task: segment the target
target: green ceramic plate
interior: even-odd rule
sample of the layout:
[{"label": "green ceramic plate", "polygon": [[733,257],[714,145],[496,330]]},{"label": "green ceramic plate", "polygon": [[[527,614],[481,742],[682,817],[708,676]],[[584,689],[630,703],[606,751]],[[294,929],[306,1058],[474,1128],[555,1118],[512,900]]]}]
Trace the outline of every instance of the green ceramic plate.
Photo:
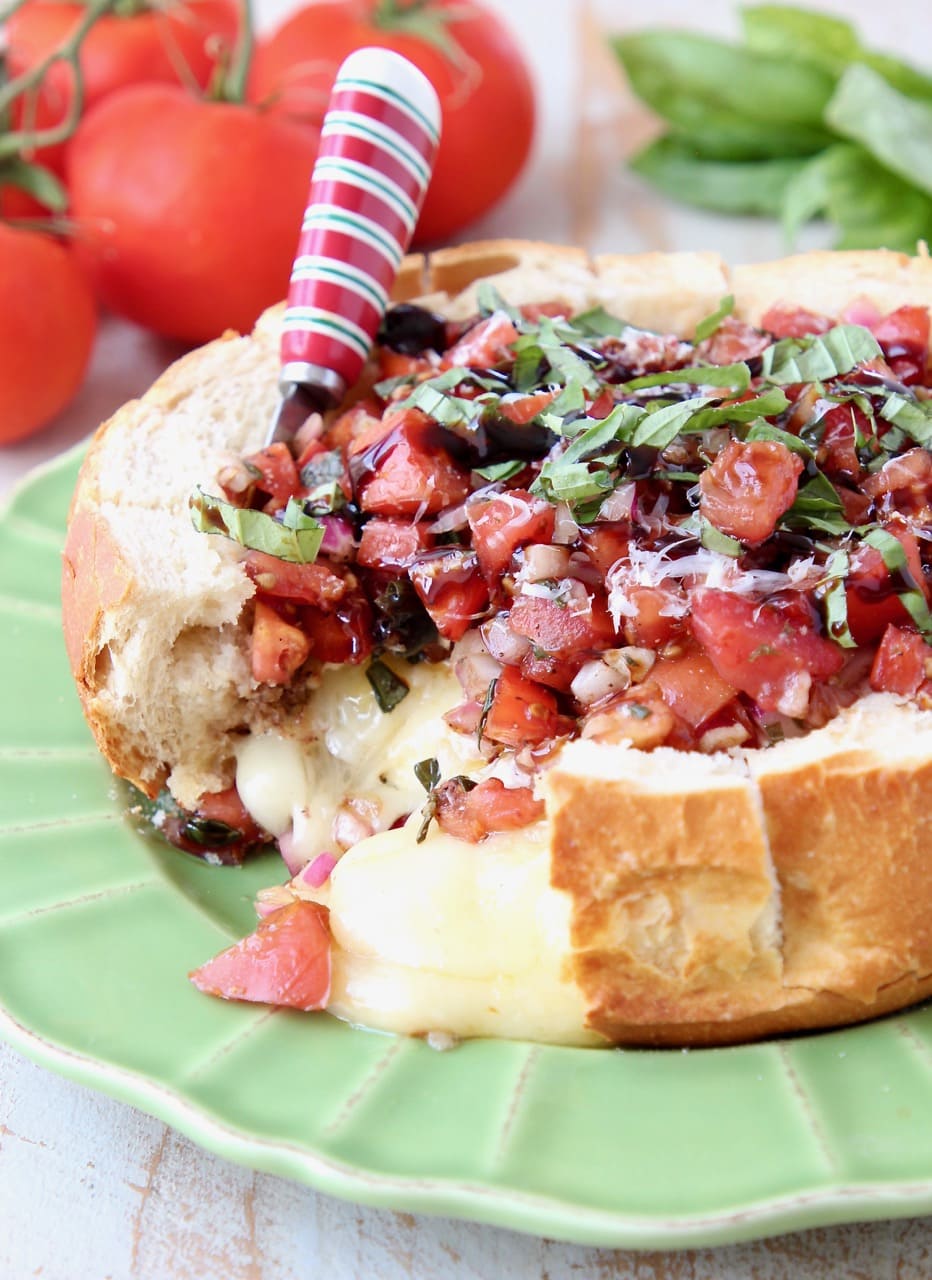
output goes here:
[{"label": "green ceramic plate", "polygon": [[94,750],[74,696],[61,642],[58,601],[59,546],[79,458],[75,452],[27,480],[0,516],[0,662],[8,674],[0,711],[0,1025],[12,1042],[41,1062],[157,1115],[223,1156],[370,1204],[461,1216],[588,1244],[659,1247],[724,1243],[808,1226],[932,1212],[932,1008],[843,1032],[729,1050],[670,1052],[568,1050],[505,1042],[473,1042],[441,1055],[421,1042],[357,1031],[328,1018],[228,1004],[201,996],[186,982],[186,971],[251,927],[253,892],[281,874],[274,858],[239,869],[213,869],[135,835],[121,819],[121,794]]}]

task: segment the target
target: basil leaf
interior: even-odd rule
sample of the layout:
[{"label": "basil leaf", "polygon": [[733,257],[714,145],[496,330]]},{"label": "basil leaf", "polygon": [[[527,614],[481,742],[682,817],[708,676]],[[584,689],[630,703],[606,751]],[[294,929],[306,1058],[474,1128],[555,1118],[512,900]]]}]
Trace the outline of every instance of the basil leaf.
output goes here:
[{"label": "basil leaf", "polygon": [[822,67],[831,74],[840,74],[850,62],[860,57],[863,48],[852,24],[841,18],[787,5],[763,4],[742,8],[741,18],[745,39],[751,49],[793,59],[803,58]]},{"label": "basil leaf", "polygon": [[879,416],[902,431],[918,444],[928,447],[932,442],[932,402],[918,400],[896,392],[888,393],[883,405],[879,411]]},{"label": "basil leaf", "polygon": [[666,448],[686,427],[689,422],[696,416],[697,411],[712,402],[710,397],[693,397],[682,401],[647,411],[634,430],[631,442],[636,446],[648,445],[660,449]]},{"label": "basil leaf", "polygon": [[524,326],[525,322],[523,317],[518,309],[510,306],[490,281],[484,279],[477,288],[477,305],[480,315],[486,318],[497,312],[503,312],[519,330]]},{"label": "basil leaf", "polygon": [[324,534],[324,527],[315,519],[304,514],[300,501],[290,498],[281,522],[265,512],[240,508],[197,487],[189,498],[189,508],[193,525],[201,533],[222,534],[248,549],[256,550],[291,563],[306,564],[316,560]]},{"label": "basil leaf", "polygon": [[703,548],[734,558],[742,554],[743,548],[740,541],[723,533],[704,517],[700,519],[700,541]]},{"label": "basil leaf", "polygon": [[845,582],[849,569],[849,557],[846,550],[838,549],[833,552],[826,564],[826,572],[831,581],[824,594],[826,609],[826,622],[828,633],[842,648],[856,648],[857,644],[852,635],[848,624]]},{"label": "basil leaf", "polygon": [[805,158],[776,158],[761,160],[724,161],[704,158],[697,151],[695,143],[666,134],[638,151],[628,162],[630,168],[665,194],[679,201],[723,213],[775,215],[779,213],[786,190],[806,162]]},{"label": "basil leaf", "polygon": [[428,758],[414,764],[413,769],[417,779],[424,789],[428,793],[438,786],[441,779],[440,767],[437,758]]},{"label": "basil leaf", "polygon": [[859,364],[882,355],[881,348],[868,329],[855,325],[838,325],[823,335],[782,339],[763,352],[762,374],[768,381],[784,385],[825,380],[851,371]]},{"label": "basil leaf", "polygon": [[753,51],[704,36],[670,31],[648,31],[615,39],[612,43],[638,96],[697,145],[705,158],[748,159],[809,154],[830,141],[822,123],[822,115],[833,89],[833,78],[821,69],[804,62]]},{"label": "basil leaf", "polygon": [[515,460],[506,461],[482,467],[473,468],[475,473],[490,482],[494,482],[509,479],[522,471],[527,465],[526,461]]},{"label": "basil leaf", "polygon": [[693,433],[721,426],[740,424],[753,421],[758,418],[777,415],[789,408],[789,402],[784,392],[778,387],[772,387],[752,399],[731,404],[701,409],[693,415],[685,425],[684,430]]},{"label": "basil leaf", "polygon": [[787,187],[782,214],[787,241],[791,244],[800,226],[811,217],[823,214],[840,230],[835,247],[847,249],[882,247],[914,252],[917,241],[932,234],[932,199],[886,168],[861,148],[850,143],[838,143],[812,159]]},{"label": "basil leaf", "polygon": [[747,364],[741,362],[729,365],[713,365],[695,366],[643,375],[620,385],[618,389],[623,393],[656,386],[677,384],[716,387],[725,387],[740,392],[747,390],[751,382],[751,373]]},{"label": "basil leaf", "polygon": [[815,454],[809,445],[803,440],[789,432],[780,429],[762,420],[754,423],[745,436],[747,442],[762,440],[768,440],[780,442],[793,452],[798,454],[810,461],[814,460]]},{"label": "basil leaf", "polygon": [[586,463],[577,462],[557,465],[545,464],[531,491],[540,493],[553,503],[563,501],[572,506],[598,498],[604,498],[615,486],[610,472],[603,469],[591,471]]},{"label": "basil leaf", "polygon": [[390,713],[410,692],[408,684],[380,659],[373,659],[367,668],[365,674],[374,692],[378,706],[383,713]]},{"label": "basil leaf", "polygon": [[928,194],[932,194],[932,105],[911,99],[890,86],[880,74],[866,66],[854,64],[845,71],[825,111],[825,119],[839,134],[858,142],[882,164]]},{"label": "basil leaf", "polygon": [[573,328],[579,331],[581,335],[591,337],[599,337],[620,336],[623,331],[630,326],[623,320],[609,313],[602,306],[597,306],[575,316],[571,322]]},{"label": "basil leaf", "polygon": [[735,300],[734,295],[730,294],[722,298],[717,309],[698,323],[695,329],[694,339],[696,343],[703,341],[717,331],[723,320],[732,314],[734,310]]},{"label": "basil leaf", "polygon": [[[913,581],[903,545],[896,537],[885,529],[878,528],[870,530],[862,540],[879,551],[886,567],[891,575],[896,575],[908,583]],[[900,600],[919,630],[926,636],[932,635],[932,614],[929,610],[925,597],[917,583],[916,585],[898,593]]]},{"label": "basil leaf", "polygon": [[820,471],[806,483],[799,488],[796,499],[780,521],[782,527],[801,529],[812,529],[829,534],[848,534],[852,527],[845,517],[841,501],[833,486]]},{"label": "basil leaf", "polygon": [[488,393],[484,393],[474,399],[445,395],[432,380],[418,384],[407,398],[399,403],[398,408],[417,408],[441,425],[451,428],[475,422],[481,415],[485,406],[498,398]]}]

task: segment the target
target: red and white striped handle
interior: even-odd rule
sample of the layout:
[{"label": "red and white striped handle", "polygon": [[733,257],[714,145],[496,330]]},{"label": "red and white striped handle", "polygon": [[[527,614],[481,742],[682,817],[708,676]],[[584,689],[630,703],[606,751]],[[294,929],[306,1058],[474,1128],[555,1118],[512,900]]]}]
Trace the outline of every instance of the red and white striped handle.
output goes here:
[{"label": "red and white striped handle", "polygon": [[288,295],[281,346],[282,385],[298,383],[318,388],[335,400],[357,380],[379,326],[401,260],[408,247],[430,178],[440,132],[440,106],[431,83],[411,62],[393,51],[370,46],[353,52],[342,64],[335,82],[324,124]]}]

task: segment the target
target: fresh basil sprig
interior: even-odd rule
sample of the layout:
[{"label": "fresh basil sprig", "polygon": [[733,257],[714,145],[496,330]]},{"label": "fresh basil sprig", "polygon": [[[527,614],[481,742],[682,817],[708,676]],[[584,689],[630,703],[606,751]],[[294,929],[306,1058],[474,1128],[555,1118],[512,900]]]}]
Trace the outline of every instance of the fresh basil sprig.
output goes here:
[{"label": "fresh basil sprig", "polygon": [[324,535],[324,525],[304,513],[301,503],[293,498],[289,499],[281,520],[261,511],[240,508],[197,487],[188,500],[193,526],[202,533],[223,535],[248,549],[259,551],[290,563],[307,564],[316,560]]}]

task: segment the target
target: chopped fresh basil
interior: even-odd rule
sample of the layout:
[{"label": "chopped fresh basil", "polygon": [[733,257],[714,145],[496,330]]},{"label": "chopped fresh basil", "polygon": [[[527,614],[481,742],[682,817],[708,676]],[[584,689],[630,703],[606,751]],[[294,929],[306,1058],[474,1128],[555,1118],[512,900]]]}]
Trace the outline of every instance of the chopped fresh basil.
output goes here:
[{"label": "chopped fresh basil", "polygon": [[699,409],[684,426],[684,430],[693,433],[717,427],[747,423],[761,417],[775,416],[785,411],[790,405],[784,393],[779,387],[772,387],[751,399],[731,404],[717,405]]},{"label": "chopped fresh basil", "polygon": [[895,575],[906,584],[906,589],[898,592],[902,604],[924,636],[932,636],[932,617],[920,586],[912,577],[903,545],[892,533],[882,528],[875,528],[865,534],[863,541],[879,551],[890,574]]},{"label": "chopped fresh basil", "polygon": [[932,402],[919,400],[896,392],[887,393],[885,402],[879,411],[880,417],[897,427],[918,444],[928,447],[932,442]]},{"label": "chopped fresh basil", "polygon": [[727,365],[712,365],[694,366],[644,375],[620,385],[619,390],[623,392],[631,392],[648,387],[677,384],[728,388],[738,392],[744,392],[750,387],[751,373],[747,364],[743,362]]},{"label": "chopped fresh basil", "polygon": [[703,547],[709,550],[734,558],[742,554],[743,548],[740,541],[722,532],[706,519],[702,518],[700,522],[700,540]]},{"label": "chopped fresh basil", "polygon": [[192,522],[199,532],[224,535],[247,549],[259,551],[285,561],[301,564],[312,563],[317,557],[324,534],[324,527],[313,517],[306,515],[300,502],[291,497],[280,521],[265,512],[240,508],[218,497],[208,494],[199,487],[188,498]]},{"label": "chopped fresh basil", "polygon": [[572,327],[585,336],[592,337],[619,337],[625,329],[630,327],[627,322],[609,313],[602,306],[597,306],[575,316],[571,321]]},{"label": "chopped fresh basil", "polygon": [[482,707],[479,722],[477,728],[477,744],[480,748],[486,724],[495,696],[499,681],[497,676],[490,681]]},{"label": "chopped fresh basil", "polygon": [[695,330],[695,342],[699,343],[715,333],[724,319],[731,315],[734,309],[735,301],[734,296],[730,294],[722,298],[717,309],[698,323]]},{"label": "chopped fresh basil", "polygon": [[701,410],[713,402],[710,397],[693,397],[677,403],[662,405],[645,410],[631,437],[631,443],[637,446],[649,445],[661,449],[665,448],[684,430],[691,419]]},{"label": "chopped fresh basil", "polygon": [[373,392],[383,400],[387,400],[393,391],[402,386],[412,385],[416,380],[415,375],[409,373],[397,375],[380,380],[373,385]]},{"label": "chopped fresh basil", "polygon": [[551,318],[543,316],[537,328],[522,335],[513,345],[516,356],[513,377],[517,390],[529,390],[539,382],[541,366],[546,364],[550,371],[550,380],[566,386],[571,381],[593,394],[598,392],[600,385],[589,364],[568,343],[578,336],[573,329],[565,325],[558,327]]},{"label": "chopped fresh basil", "polygon": [[523,470],[527,465],[527,461],[517,460],[511,460],[474,468],[474,473],[492,483],[512,478]]},{"label": "chopped fresh basil", "polygon": [[519,330],[525,323],[520,311],[509,304],[489,280],[484,280],[479,285],[477,291],[477,305],[480,315],[486,318],[497,312],[504,313]]},{"label": "chopped fresh basil", "polygon": [[818,472],[801,487],[794,502],[782,518],[780,524],[786,528],[813,529],[830,534],[848,534],[852,527],[845,517],[841,501],[836,491],[824,474]]},{"label": "chopped fresh basil", "polygon": [[824,593],[827,630],[832,639],[843,648],[856,648],[857,644],[850,631],[847,614],[847,598],[845,588],[845,582],[849,569],[849,557],[846,549],[840,548],[831,553],[826,564],[826,574],[830,581]]},{"label": "chopped fresh basil", "polygon": [[439,784],[441,777],[438,759],[433,757],[416,762],[413,768],[417,779],[426,792],[430,793]]},{"label": "chopped fresh basil", "polygon": [[763,352],[762,373],[767,380],[782,385],[820,381],[847,373],[863,362],[876,358],[882,354],[880,346],[868,329],[857,325],[838,325],[823,335],[782,339]]},{"label": "chopped fresh basil", "polygon": [[383,713],[390,713],[409,693],[409,685],[380,659],[374,659],[366,669],[366,676],[373,690],[380,709]]},{"label": "chopped fresh basil", "polygon": [[810,446],[803,440],[789,432],[783,431],[762,419],[753,423],[744,439],[748,442],[763,441],[775,441],[783,444],[790,450],[811,461],[815,456]]}]

